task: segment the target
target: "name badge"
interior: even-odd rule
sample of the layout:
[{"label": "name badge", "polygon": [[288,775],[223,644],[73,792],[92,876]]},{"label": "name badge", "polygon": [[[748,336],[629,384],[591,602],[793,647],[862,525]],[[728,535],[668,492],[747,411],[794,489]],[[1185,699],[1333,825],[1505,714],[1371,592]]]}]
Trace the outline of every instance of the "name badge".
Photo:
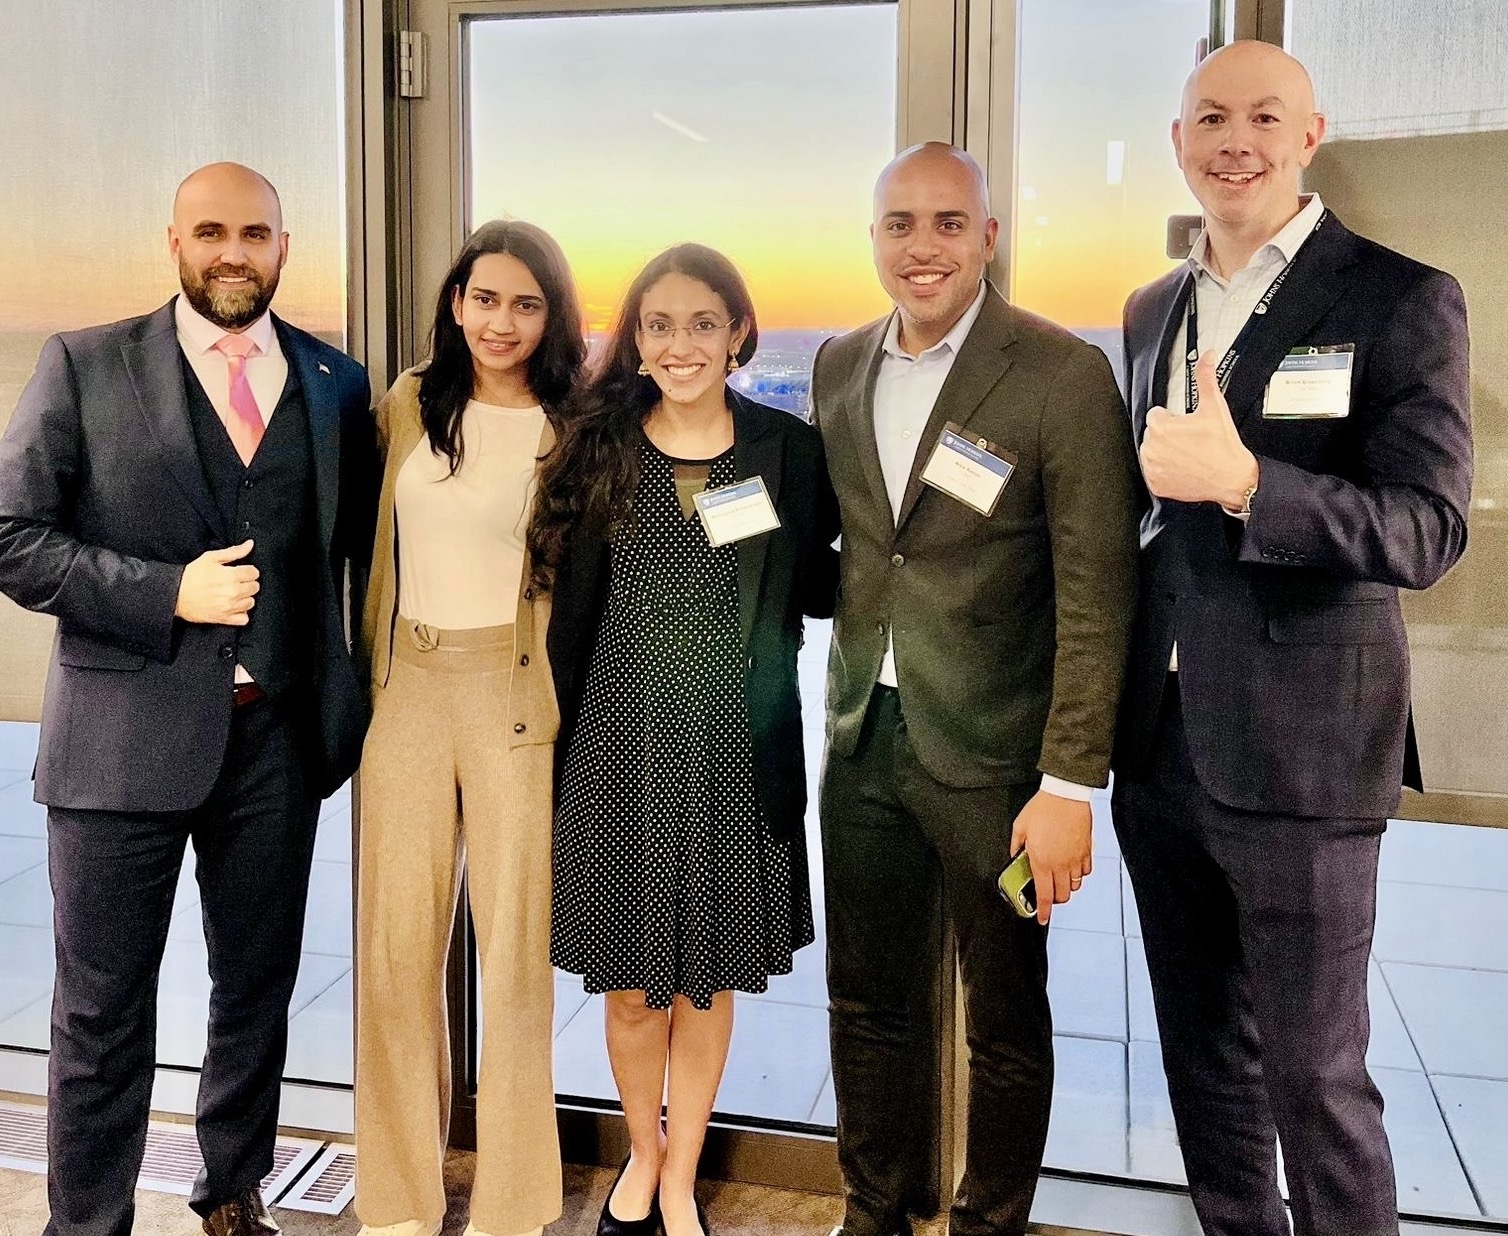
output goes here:
[{"label": "name badge", "polygon": [[696,494],[694,501],[710,544],[716,547],[736,542],[781,527],[761,475],[730,485]]},{"label": "name badge", "polygon": [[1002,492],[1016,466],[1016,458],[983,437],[968,437],[957,423],[948,422],[921,473],[922,481],[988,517],[993,514]]},{"label": "name badge", "polygon": [[1286,420],[1343,418],[1349,415],[1354,343],[1294,349],[1282,360],[1268,385],[1262,412],[1264,419]]}]

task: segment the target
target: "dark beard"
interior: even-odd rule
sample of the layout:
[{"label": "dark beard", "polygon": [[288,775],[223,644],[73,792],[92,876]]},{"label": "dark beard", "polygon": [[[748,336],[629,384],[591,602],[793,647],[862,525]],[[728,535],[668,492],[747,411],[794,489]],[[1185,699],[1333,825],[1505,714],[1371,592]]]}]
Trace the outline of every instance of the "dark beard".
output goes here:
[{"label": "dark beard", "polygon": [[[183,292],[191,307],[204,318],[227,331],[239,331],[257,320],[268,310],[278,286],[279,276],[276,271],[266,282],[259,273],[251,268],[239,269],[222,266],[211,267],[202,277],[180,258],[180,281]],[[250,282],[241,291],[211,290],[209,280],[217,275],[246,276]]]}]

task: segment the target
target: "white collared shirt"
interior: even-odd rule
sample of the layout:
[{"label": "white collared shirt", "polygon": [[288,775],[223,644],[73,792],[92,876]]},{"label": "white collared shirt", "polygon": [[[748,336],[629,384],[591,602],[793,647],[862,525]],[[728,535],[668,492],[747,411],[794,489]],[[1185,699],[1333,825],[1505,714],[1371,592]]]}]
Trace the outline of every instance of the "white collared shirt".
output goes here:
[{"label": "white collared shirt", "polygon": [[[186,297],[180,294],[175,301],[175,322],[179,345],[221,421],[228,425],[232,414],[229,398],[229,373],[227,359],[215,346],[230,332],[206,319],[190,306]],[[243,333],[259,346],[261,353],[246,360],[246,375],[265,427],[282,395],[288,376],[288,362],[281,350],[268,310]]]},{"label": "white collared shirt", "polygon": [[[1227,280],[1216,274],[1208,262],[1209,242],[1207,232],[1199,233],[1187,261],[1194,275],[1200,353],[1213,350],[1217,365],[1223,359],[1276,277],[1293,260],[1318,223],[1325,210],[1318,193],[1314,193],[1291,221],[1255,253],[1245,267]],[[1187,410],[1186,374],[1187,320],[1186,312],[1175,334],[1169,357],[1167,386],[1163,406],[1179,414]]]},{"label": "white collared shirt", "polygon": [[[913,357],[901,346],[899,312],[892,314],[882,346],[883,352],[873,398],[873,423],[880,462],[893,519],[897,520],[923,433],[937,399],[964,342],[980,314],[988,289],[982,281],[977,296],[958,321],[940,341]],[[1092,789],[1044,774],[1041,788],[1059,797],[1088,802]],[[887,648],[877,681],[885,686],[897,687],[893,634],[887,631]]]}]

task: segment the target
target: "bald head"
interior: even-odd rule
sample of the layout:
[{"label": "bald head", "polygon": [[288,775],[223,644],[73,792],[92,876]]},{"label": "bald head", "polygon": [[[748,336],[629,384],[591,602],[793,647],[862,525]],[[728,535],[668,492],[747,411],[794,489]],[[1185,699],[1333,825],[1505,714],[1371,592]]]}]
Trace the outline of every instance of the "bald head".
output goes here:
[{"label": "bald head", "polygon": [[984,173],[968,153],[943,143],[927,143],[900,153],[882,172],[876,184],[871,235],[877,273],[900,313],[900,345],[914,355],[939,342],[967,311],[978,295],[986,267],[993,254],[999,226],[990,214]]},{"label": "bald head", "polygon": [[238,163],[220,162],[201,167],[183,180],[174,197],[173,218],[168,230],[169,251],[178,266],[183,294],[194,311],[229,332],[243,331],[266,312],[278,285],[279,275],[287,256],[288,236],[283,230],[280,203],[275,189],[263,175]]},{"label": "bald head", "polygon": [[281,204],[276,189],[267,178],[253,169],[234,162],[218,162],[203,166],[190,173],[178,186],[173,203],[173,223],[183,228],[185,219],[208,204],[222,201],[228,196],[260,200],[275,231],[282,231]]},{"label": "bald head", "polygon": [[1325,119],[1315,111],[1313,87],[1307,72],[1297,60],[1273,45],[1255,41],[1238,41],[1209,55],[1185,83],[1180,116],[1172,125],[1172,141],[1185,179],[1201,205],[1214,260],[1227,276],[1242,268],[1256,250],[1268,242],[1301,210],[1300,185],[1302,170],[1309,165],[1324,135]]},{"label": "bald head", "polygon": [[1258,40],[1240,40],[1214,51],[1199,64],[1186,80],[1182,96],[1182,114],[1186,117],[1201,99],[1210,98],[1202,83],[1211,78],[1223,85],[1233,80],[1261,83],[1261,88],[1281,99],[1296,112],[1307,115],[1315,112],[1315,95],[1310,75],[1301,62],[1277,46]]},{"label": "bald head", "polygon": [[981,219],[989,217],[987,180],[984,171],[975,158],[964,150],[943,142],[932,141],[915,145],[898,154],[880,173],[875,186],[876,218],[880,213],[880,202],[888,187],[896,180],[921,179],[947,183],[968,194],[972,205]]}]

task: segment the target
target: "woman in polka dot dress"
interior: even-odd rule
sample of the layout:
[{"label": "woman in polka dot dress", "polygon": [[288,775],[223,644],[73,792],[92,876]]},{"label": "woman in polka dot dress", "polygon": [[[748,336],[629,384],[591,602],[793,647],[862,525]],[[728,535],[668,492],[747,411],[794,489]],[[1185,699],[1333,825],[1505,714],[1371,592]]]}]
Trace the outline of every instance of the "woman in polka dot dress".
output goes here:
[{"label": "woman in polka dot dress", "polygon": [[[632,1141],[632,1153],[604,1207],[598,1229],[605,1236],[646,1236],[662,1222],[667,1236],[699,1236],[706,1224],[693,1195],[695,1168],[731,1038],[734,990],[763,992],[769,975],[791,971],[793,952],[814,939],[803,824],[806,796],[796,660],[804,615],[830,616],[836,587],[837,514],[817,431],[795,417],[746,400],[725,386],[725,376],[752,357],[758,340],[754,314],[742,277],[727,258],[700,245],[680,245],[655,258],[633,283],[594,377],[544,464],[530,538],[537,583],[554,593],[549,649],[562,715],[555,842],[552,961],[584,977],[588,992],[606,992],[606,1041]],[[743,527],[704,523],[697,494],[760,477],[778,527],[757,498]]]}]

